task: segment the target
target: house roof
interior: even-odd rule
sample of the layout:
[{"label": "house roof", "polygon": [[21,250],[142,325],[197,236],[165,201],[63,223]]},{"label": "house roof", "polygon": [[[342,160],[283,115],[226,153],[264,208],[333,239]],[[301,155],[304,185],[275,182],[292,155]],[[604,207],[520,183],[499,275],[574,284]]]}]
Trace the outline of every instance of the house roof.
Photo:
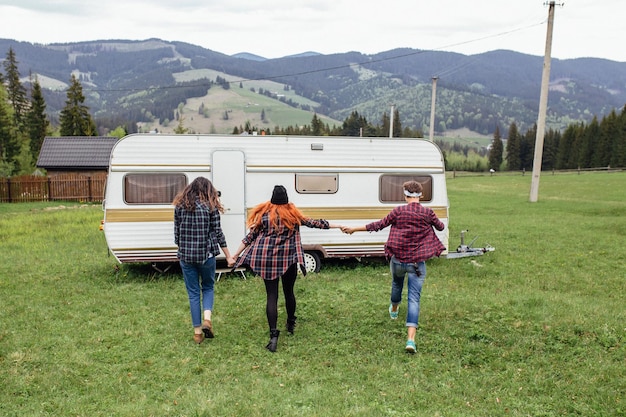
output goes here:
[{"label": "house roof", "polygon": [[67,136],[65,137],[45,137],[41,149],[37,162],[37,167],[48,169],[108,169],[111,151],[118,139],[117,137],[90,136]]}]

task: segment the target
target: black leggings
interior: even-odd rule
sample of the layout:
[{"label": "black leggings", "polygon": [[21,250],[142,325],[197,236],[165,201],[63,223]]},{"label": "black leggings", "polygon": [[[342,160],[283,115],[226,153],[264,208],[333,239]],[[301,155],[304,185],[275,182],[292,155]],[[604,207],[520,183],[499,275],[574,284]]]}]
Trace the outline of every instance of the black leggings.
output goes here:
[{"label": "black leggings", "polygon": [[[297,276],[297,264],[292,264],[281,277],[286,310],[288,319],[292,319],[295,317],[296,305],[296,300],[294,292],[294,287]],[[278,310],[278,279],[273,280],[264,280],[267,295],[266,310],[267,319],[270,330],[274,330],[277,329]]]}]

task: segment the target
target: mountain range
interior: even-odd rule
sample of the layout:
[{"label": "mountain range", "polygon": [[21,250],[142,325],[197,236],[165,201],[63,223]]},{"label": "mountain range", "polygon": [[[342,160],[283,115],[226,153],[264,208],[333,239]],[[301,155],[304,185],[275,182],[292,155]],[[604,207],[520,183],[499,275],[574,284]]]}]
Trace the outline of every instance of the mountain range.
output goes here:
[{"label": "mountain range", "polygon": [[[280,107],[304,114],[299,120],[310,120],[313,112],[323,117],[326,123],[340,123],[355,111],[374,124],[380,123],[384,114],[397,109],[403,126],[428,132],[433,88],[436,84],[435,131],[440,134],[458,129],[468,129],[480,135],[491,135],[497,126],[504,135],[513,121],[521,132],[530,129],[537,119],[544,58],[506,50],[498,50],[474,55],[402,48],[369,55],[355,52],[326,55],[310,52],[270,60],[247,52],[230,56],[192,44],[151,39],[141,41],[105,40],[58,44],[35,44],[0,38],[0,55],[13,48],[24,83],[36,76],[43,89],[48,111],[53,121],[65,104],[65,90],[73,73],[81,82],[89,108],[96,121],[110,125],[151,123],[177,119],[184,104],[196,100],[198,111],[220,126],[227,126],[229,112],[238,105],[232,103],[232,94],[239,95],[248,104],[237,110],[245,114],[252,93],[263,97],[261,115],[253,120],[282,125],[294,119],[282,115]],[[599,58],[557,59],[552,58],[547,126],[560,131],[572,123],[591,121],[594,117],[600,118],[626,105],[626,64]],[[230,91],[230,95],[214,94],[219,90]],[[270,101],[277,106],[270,111]]]}]

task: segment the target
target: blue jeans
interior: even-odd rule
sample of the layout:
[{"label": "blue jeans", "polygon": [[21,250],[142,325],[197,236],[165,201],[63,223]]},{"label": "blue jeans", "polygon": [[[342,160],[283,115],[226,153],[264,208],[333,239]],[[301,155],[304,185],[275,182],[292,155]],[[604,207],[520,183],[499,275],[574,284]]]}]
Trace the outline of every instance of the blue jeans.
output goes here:
[{"label": "blue jeans", "polygon": [[411,263],[404,263],[398,262],[393,256],[390,262],[390,269],[392,278],[391,291],[391,303],[397,305],[401,303],[405,276],[408,276],[408,305],[406,321],[406,326],[417,328],[419,319],[421,291],[423,286],[426,274],[426,269],[425,262]]},{"label": "blue jeans", "polygon": [[214,302],[214,289],[216,266],[216,261],[215,257],[211,257],[203,263],[188,263],[180,260],[180,263],[189,300],[192,324],[195,328],[201,326],[203,318],[202,312],[205,310],[212,310]]}]

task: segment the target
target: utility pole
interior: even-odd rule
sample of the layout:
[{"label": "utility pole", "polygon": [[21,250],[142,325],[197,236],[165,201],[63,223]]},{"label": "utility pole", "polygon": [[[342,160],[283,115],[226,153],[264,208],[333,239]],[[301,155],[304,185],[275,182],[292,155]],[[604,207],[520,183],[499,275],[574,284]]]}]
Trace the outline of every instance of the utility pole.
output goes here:
[{"label": "utility pole", "polygon": [[430,127],[429,130],[429,140],[433,143],[434,135],[435,112],[436,92],[436,88],[438,77],[433,75],[432,79],[432,83],[431,104]]},{"label": "utility pole", "polygon": [[390,122],[389,133],[389,138],[393,138],[393,133],[394,115],[394,109],[395,105],[393,104],[392,103],[391,108]]},{"label": "utility pole", "polygon": [[555,1],[550,1],[546,41],[544,59],[542,79],[540,96],[539,109],[534,154],[532,177],[529,202],[537,202],[538,198],[539,184],[541,171],[543,147],[544,142],[546,119],[549,85],[551,61],[551,51],[555,4]]}]

